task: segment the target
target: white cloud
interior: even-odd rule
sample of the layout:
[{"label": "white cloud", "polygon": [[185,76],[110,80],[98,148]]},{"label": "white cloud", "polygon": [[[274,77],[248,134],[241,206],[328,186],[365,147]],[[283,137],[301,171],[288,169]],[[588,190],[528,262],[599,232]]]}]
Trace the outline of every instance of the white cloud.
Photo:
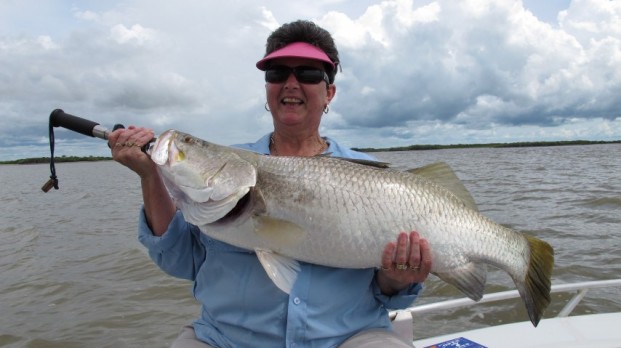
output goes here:
[{"label": "white cloud", "polygon": [[[481,101],[494,99],[498,110],[494,110],[493,121],[500,123],[517,123],[521,121],[549,125],[558,114],[575,114],[576,110],[591,109],[590,100],[605,91],[599,90],[604,86],[618,88],[621,82],[615,75],[616,53],[620,40],[608,37],[606,55],[594,54],[595,43],[585,47],[577,39],[563,31],[541,22],[511,1],[463,1],[456,4],[450,1],[437,1],[439,21],[415,23],[409,27],[405,25],[394,26],[396,3],[373,22],[382,24],[382,28],[374,30],[391,39],[392,45],[377,45],[370,35],[363,45],[357,42],[355,54],[348,58],[355,63],[351,70],[358,76],[350,81],[373,81],[382,84],[374,98],[363,104],[352,98],[345,106],[356,110],[351,117],[351,123],[362,126],[378,126],[389,118],[396,127],[415,117],[458,122],[457,116],[472,113],[473,119],[488,117],[489,107],[482,107]],[[614,107],[598,108],[598,116],[616,117]],[[399,6],[398,15],[406,17],[418,9]],[[610,58],[608,63],[593,65],[602,56]],[[617,103],[614,98],[606,98],[611,107]],[[602,80],[597,83],[583,84],[595,78]],[[363,110],[371,108],[365,117],[359,117]],[[593,15],[592,22],[600,21],[599,17]],[[340,27],[336,23],[334,29],[338,35]],[[367,57],[373,57],[371,69]],[[410,96],[409,100],[404,100],[403,95]],[[340,98],[340,104],[348,98]],[[330,26],[327,19],[324,24]]]},{"label": "white cloud", "polygon": [[79,19],[86,21],[90,21],[97,22],[101,19],[100,18],[99,14],[95,13],[96,12],[85,10],[87,11],[76,11],[74,12],[74,16]]},{"label": "white cloud", "polygon": [[110,31],[113,40],[120,44],[124,44],[134,40],[138,44],[143,44],[154,39],[155,31],[151,29],[145,28],[138,24],[134,24],[130,29],[121,24],[119,24],[112,27]]}]

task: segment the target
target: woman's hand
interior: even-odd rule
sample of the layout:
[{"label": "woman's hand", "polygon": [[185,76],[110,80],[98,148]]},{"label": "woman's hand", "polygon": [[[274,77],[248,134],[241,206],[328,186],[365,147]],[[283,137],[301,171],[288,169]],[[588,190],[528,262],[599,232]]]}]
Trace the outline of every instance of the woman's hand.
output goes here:
[{"label": "woman's hand", "polygon": [[163,235],[174,216],[176,211],[174,203],[170,197],[155,164],[148,155],[141,151],[142,147],[154,138],[154,133],[152,130],[140,127],[129,126],[127,129],[119,129],[113,132],[109,136],[108,143],[112,151],[113,159],[129,168],[140,176],[144,206],[144,210],[147,222],[151,229],[154,235],[159,236]]},{"label": "woman's hand", "polygon": [[127,167],[138,174],[143,179],[157,173],[155,165],[147,155],[141,151],[142,147],[154,138],[154,132],[150,129],[140,127],[130,126],[126,129],[117,129],[109,135],[108,143],[111,149],[113,159]]},{"label": "woman's hand", "polygon": [[381,269],[377,272],[376,279],[381,290],[386,295],[392,295],[410,286],[414,283],[420,283],[426,280],[431,269],[432,263],[431,249],[427,240],[421,238],[417,232],[413,231],[408,234],[404,232],[400,233],[396,243],[392,242],[388,243],[385,248],[382,256],[381,265]]}]

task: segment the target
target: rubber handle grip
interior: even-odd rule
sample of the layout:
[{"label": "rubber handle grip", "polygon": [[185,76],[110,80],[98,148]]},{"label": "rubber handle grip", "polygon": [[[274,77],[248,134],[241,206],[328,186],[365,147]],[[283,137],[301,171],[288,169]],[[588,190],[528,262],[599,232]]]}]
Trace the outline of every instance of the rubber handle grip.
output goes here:
[{"label": "rubber handle grip", "polygon": [[93,129],[100,124],[86,119],[85,119],[66,113],[60,109],[55,109],[50,115],[50,124],[55,127],[61,127],[89,136],[94,137]]}]

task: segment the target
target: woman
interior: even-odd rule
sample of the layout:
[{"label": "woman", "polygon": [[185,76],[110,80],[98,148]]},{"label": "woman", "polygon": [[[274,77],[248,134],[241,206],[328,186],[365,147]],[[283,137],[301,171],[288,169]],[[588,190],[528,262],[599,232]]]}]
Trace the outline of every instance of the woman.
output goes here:
[{"label": "woman", "polygon": [[[431,267],[431,257],[428,243],[415,232],[407,233],[395,231],[396,241],[385,246],[380,269],[339,269],[304,263],[290,294],[280,291],[266,275],[254,252],[211,239],[185,221],[172,202],[153,163],[139,148],[153,137],[153,132],[143,128],[130,127],[112,133],[109,140],[114,158],[137,173],[141,179],[144,207],[140,216],[139,239],[148,249],[152,260],[168,274],[194,281],[193,293],[202,305],[201,317],[185,328],[172,347],[386,347],[411,347],[411,342],[404,342],[392,331],[386,308],[404,308],[410,305],[418,295]],[[267,41],[266,56],[256,64],[258,69],[265,71],[267,108],[273,116],[274,131],[255,142],[236,146],[272,156],[311,156],[328,153],[334,156],[361,159],[373,159],[367,155],[341,146],[335,140],[319,135],[320,122],[336,92],[334,81],[339,62],[337,50],[330,33],[308,21],[296,21],[282,26],[270,35]]]}]

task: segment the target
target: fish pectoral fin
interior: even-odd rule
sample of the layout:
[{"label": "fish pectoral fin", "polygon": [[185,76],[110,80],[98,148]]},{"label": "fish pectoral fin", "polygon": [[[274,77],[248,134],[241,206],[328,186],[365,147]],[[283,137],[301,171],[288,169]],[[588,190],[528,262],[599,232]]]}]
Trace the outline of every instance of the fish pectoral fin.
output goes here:
[{"label": "fish pectoral fin", "polygon": [[434,274],[444,281],[456,287],[472,300],[476,301],[480,300],[483,296],[486,281],[487,271],[487,267],[485,264],[472,262],[466,264],[461,267],[444,272],[434,272]]},{"label": "fish pectoral fin", "polygon": [[444,162],[437,162],[418,168],[408,170],[408,172],[421,176],[443,187],[451,192],[469,208],[478,211],[477,204],[472,196],[448,164]]},{"label": "fish pectoral fin", "polygon": [[300,271],[300,265],[297,260],[275,253],[270,250],[256,248],[255,251],[258,258],[264,269],[270,278],[279,289],[288,294],[289,294],[297,278],[297,276]]},{"label": "fish pectoral fin", "polygon": [[281,248],[294,246],[301,242],[306,234],[306,231],[298,225],[289,221],[274,218],[267,216],[257,215],[255,218],[255,231],[261,238],[265,239],[272,249],[278,252]]}]

